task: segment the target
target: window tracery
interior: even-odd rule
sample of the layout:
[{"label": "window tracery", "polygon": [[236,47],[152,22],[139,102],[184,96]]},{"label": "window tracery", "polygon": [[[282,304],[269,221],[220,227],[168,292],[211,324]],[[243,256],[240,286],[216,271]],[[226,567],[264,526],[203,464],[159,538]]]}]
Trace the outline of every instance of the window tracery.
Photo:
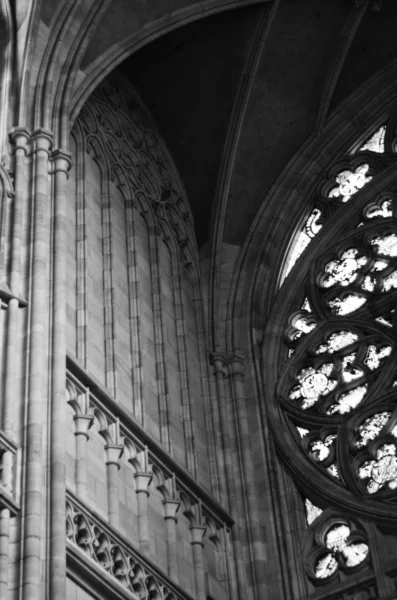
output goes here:
[{"label": "window tracery", "polygon": [[[301,260],[297,261],[297,251],[292,252],[295,262],[289,269],[294,271],[284,284],[277,307],[279,327],[285,332],[283,357],[275,386],[277,407],[272,415],[276,440],[307,498],[305,504],[308,527],[305,557],[309,577],[315,586],[330,582],[341,573],[347,574],[370,566],[370,544],[360,518],[382,525],[389,522],[392,515],[397,518],[397,395],[396,350],[397,323],[395,312],[397,297],[397,176],[393,179],[388,169],[388,183],[382,187],[381,173],[395,162],[393,133],[384,125],[351,154],[333,167],[319,184],[314,202],[316,214],[312,211],[306,224],[315,223],[311,238],[306,232],[306,245],[299,239]],[[287,442],[286,428],[295,442]],[[341,507],[337,511],[323,506]]]},{"label": "window tracery", "polygon": [[[299,258],[318,234],[329,217],[329,207],[333,202],[337,204],[344,204],[349,202],[353,196],[371,182],[375,174],[384,167],[383,156],[394,152],[393,144],[387,132],[392,129],[392,124],[383,125],[371,135],[367,139],[364,143],[347,158],[335,167],[333,176],[320,186],[320,191],[315,201],[315,207],[306,220],[294,243],[292,251],[288,253],[288,259],[284,270],[283,279],[288,275]],[[388,217],[392,215],[391,200],[384,200],[381,206],[374,207],[368,212],[367,218],[375,218],[379,216]]]}]

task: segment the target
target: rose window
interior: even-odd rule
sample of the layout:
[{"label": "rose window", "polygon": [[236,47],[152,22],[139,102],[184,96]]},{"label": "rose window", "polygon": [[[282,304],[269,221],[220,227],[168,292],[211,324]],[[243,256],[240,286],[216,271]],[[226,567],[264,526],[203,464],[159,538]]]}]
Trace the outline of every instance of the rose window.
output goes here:
[{"label": "rose window", "polygon": [[[323,499],[321,506],[344,506],[348,514],[365,515],[379,523],[397,528],[397,319],[397,197],[394,191],[397,181],[386,190],[378,173],[384,167],[377,157],[388,156],[386,168],[392,173],[391,139],[383,128],[360,149],[347,167],[347,158],[320,189],[316,208],[321,214],[321,225],[281,286],[265,337],[263,355],[267,390],[275,390],[269,401],[271,426],[280,454],[304,491],[316,490],[316,499]],[[368,549],[364,541],[350,543],[351,527],[346,523],[323,538],[313,577],[326,578],[342,564],[347,568],[365,558]]]}]

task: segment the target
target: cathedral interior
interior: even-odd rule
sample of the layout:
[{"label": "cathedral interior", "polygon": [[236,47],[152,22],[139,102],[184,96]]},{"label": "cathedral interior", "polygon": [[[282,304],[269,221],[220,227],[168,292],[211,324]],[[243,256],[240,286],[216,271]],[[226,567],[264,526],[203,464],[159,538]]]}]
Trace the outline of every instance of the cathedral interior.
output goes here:
[{"label": "cathedral interior", "polygon": [[397,2],[391,0],[0,0],[0,600],[397,600]]}]

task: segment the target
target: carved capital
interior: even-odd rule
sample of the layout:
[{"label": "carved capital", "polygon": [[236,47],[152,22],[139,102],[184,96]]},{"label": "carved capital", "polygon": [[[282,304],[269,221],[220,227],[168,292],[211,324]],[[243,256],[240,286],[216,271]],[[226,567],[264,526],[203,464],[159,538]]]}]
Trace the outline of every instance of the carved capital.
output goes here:
[{"label": "carved capital", "polygon": [[117,444],[105,444],[106,460],[106,464],[109,465],[113,464],[120,468],[119,462],[124,450],[124,446]]},{"label": "carved capital", "polygon": [[35,130],[32,134],[32,138],[35,144],[34,152],[36,153],[40,151],[46,152],[49,155],[53,140],[53,135],[50,131],[40,128]]},{"label": "carved capital", "polygon": [[239,350],[235,350],[234,354],[227,356],[227,363],[229,367],[229,371],[231,376],[243,376],[245,369],[245,353]]},{"label": "carved capital", "polygon": [[31,139],[31,131],[24,127],[15,127],[10,130],[9,136],[10,140],[14,145],[16,150],[23,150],[26,154],[26,147],[28,143]]},{"label": "carved capital", "polygon": [[74,414],[73,418],[75,425],[75,435],[84,435],[88,441],[89,437],[88,431],[92,425],[94,418],[92,415],[82,414]]},{"label": "carved capital", "polygon": [[190,526],[189,528],[191,535],[191,544],[193,545],[197,544],[203,546],[203,539],[207,529],[207,527],[203,525],[193,525],[195,526]]},{"label": "carved capital", "polygon": [[141,493],[139,492],[145,493],[148,497],[149,495],[149,487],[153,477],[152,473],[146,472],[136,472],[134,475],[135,480],[136,484],[136,493]]},{"label": "carved capital", "polygon": [[72,157],[71,153],[65,150],[57,149],[53,151],[51,158],[54,164],[54,173],[61,172],[67,174],[71,167],[72,162],[71,161],[71,157]]},{"label": "carved capital", "polygon": [[172,519],[177,523],[177,519],[176,515],[179,509],[181,503],[179,501],[173,500],[163,500],[162,505],[163,503],[164,511],[164,518],[165,520]]},{"label": "carved capital", "polygon": [[224,376],[227,374],[225,366],[226,362],[226,358],[224,354],[220,353],[212,353],[209,355],[209,359],[210,365],[214,366],[214,371],[215,375],[220,374]]}]

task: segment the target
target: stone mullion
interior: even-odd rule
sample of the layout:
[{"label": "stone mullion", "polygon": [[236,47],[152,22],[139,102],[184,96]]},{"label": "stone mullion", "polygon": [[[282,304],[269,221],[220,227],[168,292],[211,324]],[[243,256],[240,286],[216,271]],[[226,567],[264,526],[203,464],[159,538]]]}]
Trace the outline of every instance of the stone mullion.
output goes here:
[{"label": "stone mullion", "polygon": [[167,572],[169,577],[176,583],[178,583],[178,563],[177,540],[177,531],[176,527],[177,523],[177,516],[176,516],[180,506],[180,501],[176,499],[175,481],[174,477],[172,481],[173,489],[173,493],[171,497],[163,500],[164,516],[166,533],[167,555]]},{"label": "stone mullion", "polygon": [[[204,322],[203,299],[200,292],[199,278],[193,277],[193,301],[195,309],[195,315],[197,331],[198,354],[200,369],[200,381],[205,410],[205,420],[207,432],[207,439],[211,488],[213,495],[225,506],[227,506],[227,492],[224,467],[219,465],[219,453],[222,447],[219,422],[216,428],[215,423],[219,414],[216,404],[216,398],[212,399],[210,390],[208,366],[206,359],[207,355],[206,341],[206,334]],[[218,440],[216,433],[218,431]]]},{"label": "stone mullion", "polygon": [[[75,432],[76,462],[75,476],[76,486],[76,494],[85,501],[87,497],[87,446],[89,438],[89,430],[92,425],[94,418],[91,414],[74,414]],[[90,394],[88,390],[86,394]]]},{"label": "stone mullion", "polygon": [[249,546],[253,555],[253,559],[252,563],[255,577],[255,587],[257,598],[265,597],[266,593],[267,585],[264,579],[266,558],[261,540],[259,507],[257,500],[257,492],[255,482],[255,475],[252,460],[252,453],[246,406],[245,393],[243,380],[244,368],[244,355],[236,353],[235,355],[228,358],[229,370],[231,375],[231,379],[236,415],[236,424],[237,436],[239,444],[239,451],[242,461],[242,466],[243,484],[242,489],[247,507],[246,513],[247,517],[247,524],[249,536]]},{"label": "stone mullion", "polygon": [[76,127],[78,134],[76,137],[76,239],[76,266],[77,270],[76,293],[77,328],[76,335],[76,357],[81,361],[85,368],[87,367],[87,329],[88,322],[87,300],[88,280],[87,265],[88,249],[87,230],[86,183],[86,167],[85,163],[86,157],[86,150],[84,136],[80,127]]},{"label": "stone mullion", "polygon": [[102,222],[103,276],[104,314],[105,344],[105,381],[107,387],[115,398],[117,392],[116,377],[115,334],[115,298],[113,280],[113,260],[112,237],[112,213],[110,189],[109,172],[102,173],[102,180],[101,184],[102,192],[101,202]]},{"label": "stone mullion", "polygon": [[66,495],[65,446],[65,405],[66,347],[66,256],[67,252],[66,235],[66,191],[67,173],[70,167],[70,154],[60,150],[53,152],[54,176],[55,180],[54,193],[54,225],[53,250],[52,344],[51,417],[50,450],[51,493],[50,498],[50,591],[51,599],[60,600],[64,598],[66,590],[66,528],[65,499]]},{"label": "stone mullion", "polygon": [[182,415],[182,421],[185,444],[186,465],[195,478],[197,475],[197,465],[192,415],[192,400],[190,392],[186,340],[185,318],[183,308],[183,299],[180,268],[181,268],[179,255],[175,252],[171,252],[171,263],[173,300],[175,309],[175,320],[178,360],[181,388],[180,393],[181,397]]},{"label": "stone mullion", "polygon": [[119,462],[124,450],[124,446],[117,443],[109,443],[105,445],[107,476],[108,508],[108,516],[109,522],[113,527],[118,528],[119,524],[119,496],[118,473],[120,466]]},{"label": "stone mullion", "polygon": [[[136,495],[137,499],[137,516],[139,545],[139,549],[144,555],[148,556],[150,552],[149,523],[148,516],[148,509],[149,487],[153,477],[152,473],[146,471],[144,472],[137,472],[134,474]],[[148,467],[147,460],[146,461],[146,468]]]},{"label": "stone mullion", "polygon": [[206,532],[206,526],[203,524],[201,518],[198,523],[194,523],[189,527],[190,533],[190,541],[192,548],[194,574],[195,576],[196,600],[206,600],[206,592],[205,577],[203,555],[203,539]]},{"label": "stone mullion", "polygon": [[236,577],[234,577],[234,570],[231,571],[233,578],[231,582],[232,593],[237,595],[239,600],[245,600],[247,597],[247,587],[243,551],[240,538],[240,532],[238,526],[243,509],[239,504],[237,497],[235,475],[239,463],[234,460],[229,421],[229,408],[227,404],[226,391],[224,378],[225,374],[224,366],[225,360],[224,356],[220,354],[212,354],[210,358],[214,369],[217,391],[217,405],[219,412],[219,416],[217,422],[221,435],[221,444],[220,449],[225,471],[229,510],[235,524],[232,530],[232,540],[233,556],[236,567]]},{"label": "stone mullion", "polygon": [[133,403],[133,412],[135,417],[141,425],[145,425],[142,365],[141,346],[141,322],[139,316],[139,280],[137,270],[136,231],[134,225],[136,221],[136,210],[133,204],[132,200],[125,200],[125,207],[126,223],[127,265],[129,300],[129,312],[130,332],[132,375]]},{"label": "stone mullion", "polygon": [[165,354],[166,350],[164,340],[165,340],[164,329],[163,314],[161,296],[161,283],[159,269],[159,260],[158,237],[151,232],[149,234],[149,246],[151,273],[154,334],[156,365],[156,374],[158,393],[160,438],[166,449],[171,452],[170,428],[169,423],[169,410],[167,392],[168,394],[166,361]]},{"label": "stone mullion", "polygon": [[42,596],[41,576],[42,572],[41,548],[42,526],[42,514],[44,499],[42,491],[42,477],[44,465],[43,446],[44,433],[43,406],[46,397],[44,381],[44,374],[46,369],[44,347],[48,325],[47,320],[47,266],[49,253],[48,240],[49,215],[48,206],[49,197],[48,182],[48,158],[52,137],[50,133],[41,129],[35,131],[32,136],[35,144],[34,153],[34,196],[32,256],[31,278],[30,339],[28,377],[28,393],[26,423],[26,443],[25,500],[25,518],[23,526],[23,579],[22,600],[41,600]]}]

